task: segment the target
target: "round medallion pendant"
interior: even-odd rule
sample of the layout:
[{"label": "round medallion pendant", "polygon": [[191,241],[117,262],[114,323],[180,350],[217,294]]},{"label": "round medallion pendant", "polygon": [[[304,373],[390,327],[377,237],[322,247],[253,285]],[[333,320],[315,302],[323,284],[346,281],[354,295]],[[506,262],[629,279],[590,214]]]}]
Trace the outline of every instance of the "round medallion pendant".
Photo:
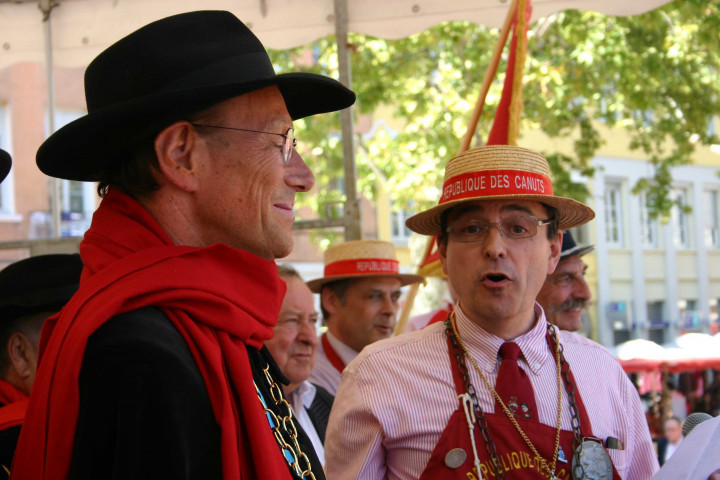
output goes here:
[{"label": "round medallion pendant", "polygon": [[466,452],[460,448],[456,448],[451,450],[446,454],[445,459],[445,463],[448,467],[453,469],[458,468],[463,465],[467,457]]},{"label": "round medallion pendant", "polygon": [[572,460],[572,476],[573,480],[611,480],[613,477],[613,469],[612,462],[605,448],[598,442],[590,440],[584,440],[580,446],[575,451]]}]

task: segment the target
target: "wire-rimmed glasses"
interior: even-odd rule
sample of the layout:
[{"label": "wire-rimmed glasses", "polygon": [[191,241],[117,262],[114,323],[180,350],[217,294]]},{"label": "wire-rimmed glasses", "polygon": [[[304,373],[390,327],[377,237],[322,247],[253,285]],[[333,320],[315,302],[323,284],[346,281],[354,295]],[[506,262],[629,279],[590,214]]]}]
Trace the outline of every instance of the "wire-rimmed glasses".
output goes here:
[{"label": "wire-rimmed glasses", "polygon": [[451,240],[466,243],[482,241],[488,233],[491,227],[497,226],[502,236],[509,239],[520,239],[532,237],[537,234],[538,226],[546,225],[554,221],[554,217],[544,220],[540,220],[536,217],[532,215],[519,215],[505,218],[497,222],[488,222],[484,220],[475,218],[467,218],[456,221],[447,227],[446,231]]},{"label": "wire-rimmed glasses", "polygon": [[294,134],[294,130],[292,127],[287,130],[285,134],[247,129],[196,123],[191,123],[193,126],[198,127],[222,129],[255,133],[275,135],[279,136],[283,138],[282,151],[283,161],[286,166],[289,164],[293,149],[297,146],[297,140]]}]

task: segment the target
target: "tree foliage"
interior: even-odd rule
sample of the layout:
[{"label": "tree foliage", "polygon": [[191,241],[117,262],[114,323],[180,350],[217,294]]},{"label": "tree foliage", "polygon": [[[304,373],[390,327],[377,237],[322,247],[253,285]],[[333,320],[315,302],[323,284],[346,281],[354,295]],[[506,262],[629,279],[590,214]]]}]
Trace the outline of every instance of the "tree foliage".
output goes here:
[{"label": "tree foliage", "polygon": [[[551,137],[576,137],[573,153],[546,151],[553,173],[556,192],[582,200],[588,192],[584,184],[571,181],[570,170],[592,176],[591,158],[604,143],[616,141],[600,136],[598,124],[625,129],[631,138],[629,148],[641,151],[654,168],[654,176],[634,185],[634,193],[644,192],[654,214],[666,214],[673,204],[668,193],[674,166],[690,163],[696,146],[718,143],[710,128],[713,117],[720,115],[720,3],[706,0],[677,0],[657,10],[633,17],[613,17],[590,12],[567,10],[531,24],[525,73],[523,124],[520,131],[538,128]],[[449,22],[404,39],[391,41],[353,34],[350,39],[353,88],[358,96],[355,113],[388,112],[389,123],[376,122],[371,135],[356,134],[359,190],[373,199],[380,179],[391,195],[395,209],[424,208],[437,202],[445,164],[457,151],[498,36],[497,30],[465,22]],[[298,122],[297,131],[301,141],[300,150],[317,175],[318,195],[306,198],[322,216],[328,203],[342,200],[342,152],[338,114],[314,117]],[[337,76],[336,44],[333,36],[312,43],[313,62],[306,61],[308,47],[271,53],[278,72],[301,70]],[[481,145],[487,137],[501,92],[503,78],[500,74],[491,87],[474,139]],[[503,58],[499,72],[506,70]]]}]

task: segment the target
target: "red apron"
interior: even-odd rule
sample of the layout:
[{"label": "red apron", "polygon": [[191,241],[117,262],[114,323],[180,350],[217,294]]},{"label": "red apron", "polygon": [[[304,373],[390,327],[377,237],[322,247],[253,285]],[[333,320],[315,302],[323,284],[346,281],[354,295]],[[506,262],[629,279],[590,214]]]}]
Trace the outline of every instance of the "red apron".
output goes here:
[{"label": "red apron", "polygon": [[[461,399],[458,408],[450,418],[419,480],[448,479],[446,480],[476,480],[480,478],[474,465],[474,457],[467,420]],[[495,413],[485,413],[491,438],[496,446],[498,458],[505,472],[505,479],[520,480],[545,478],[540,461],[536,458],[515,427],[502,411]],[[554,452],[556,429],[537,421],[516,416],[516,420],[522,429],[532,442],[539,454],[551,465]],[[574,435],[572,430],[562,430],[560,434],[560,448],[555,475],[562,480],[571,479],[571,465]],[[492,479],[496,477],[477,418],[474,430],[475,446],[480,463],[480,468],[483,479]],[[576,388],[575,397],[583,437],[592,437],[591,425],[578,390]],[[466,394],[465,386],[452,350],[451,340],[448,339],[448,349],[457,395]],[[613,480],[621,479],[613,464]],[[576,385],[572,372],[567,372],[571,382]],[[461,463],[462,455],[461,449],[465,455],[465,460]]]}]

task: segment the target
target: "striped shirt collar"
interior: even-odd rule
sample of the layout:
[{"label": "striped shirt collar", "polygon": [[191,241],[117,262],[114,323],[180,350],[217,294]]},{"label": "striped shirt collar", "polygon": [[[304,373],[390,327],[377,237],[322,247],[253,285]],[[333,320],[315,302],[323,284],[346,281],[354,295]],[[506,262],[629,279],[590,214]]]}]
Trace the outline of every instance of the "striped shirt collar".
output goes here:
[{"label": "striped shirt collar", "polygon": [[[459,304],[455,307],[457,327],[463,341],[477,363],[486,372],[496,374],[500,363],[498,356],[499,349],[505,340],[490,333],[470,320],[463,312]],[[519,346],[522,353],[520,364],[524,363],[536,376],[546,361],[553,361],[553,356],[546,341],[547,323],[544,313],[540,305],[536,302],[534,311],[536,320],[534,325],[530,331],[512,340]]]}]

